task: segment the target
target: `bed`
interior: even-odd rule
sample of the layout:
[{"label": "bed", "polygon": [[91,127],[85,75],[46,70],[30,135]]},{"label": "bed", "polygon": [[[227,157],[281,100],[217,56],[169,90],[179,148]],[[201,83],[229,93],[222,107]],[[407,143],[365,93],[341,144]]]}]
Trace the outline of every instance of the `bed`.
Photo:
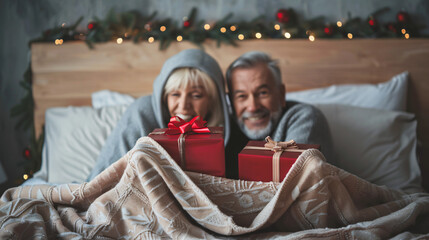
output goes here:
[{"label": "bed", "polygon": [[[334,148],[340,161],[337,166],[327,164],[320,152],[311,150],[303,153],[282,183],[237,181],[182,171],[157,143],[148,138],[141,138],[130,152],[91,182],[81,184],[89,172],[104,141],[127,106],[134,98],[151,93],[153,80],[159,72],[164,61],[181,50],[197,47],[188,42],[174,43],[166,51],[160,51],[157,44],[111,43],[98,44],[92,51],[82,42],[68,43],[60,46],[44,43],[32,44],[33,93],[36,105],[35,116],[36,134],[40,134],[45,123],[45,143],[42,168],[35,176],[49,183],[48,185],[30,185],[6,191],[1,201],[3,208],[16,209],[4,217],[3,223],[11,233],[26,236],[33,234],[54,234],[64,238],[82,236],[89,238],[102,237],[171,238],[226,238],[230,236],[246,238],[361,238],[402,238],[428,236],[429,232],[425,228],[429,222],[429,196],[418,186],[429,189],[429,135],[429,95],[428,70],[429,41],[425,39],[401,40],[362,39],[358,40],[254,40],[239,42],[238,47],[222,45],[219,49],[214,42],[206,42],[202,47],[216,59],[224,70],[238,55],[251,50],[263,50],[279,61],[287,91],[286,99],[307,102],[321,109],[327,118],[334,141]],[[53,227],[21,232],[24,225],[6,220],[12,218],[26,219],[36,211]],[[48,212],[56,212],[58,217],[45,217]],[[34,198],[22,203],[24,197]]]}]

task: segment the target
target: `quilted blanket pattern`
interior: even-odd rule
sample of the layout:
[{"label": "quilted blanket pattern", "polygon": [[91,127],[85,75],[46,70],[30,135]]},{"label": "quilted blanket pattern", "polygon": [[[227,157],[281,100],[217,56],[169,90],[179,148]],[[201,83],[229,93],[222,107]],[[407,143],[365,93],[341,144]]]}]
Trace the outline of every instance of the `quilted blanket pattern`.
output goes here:
[{"label": "quilted blanket pattern", "polygon": [[327,163],[320,151],[312,149],[304,152],[281,183],[240,181],[183,171],[160,145],[147,136],[139,139],[132,150],[90,182],[81,184],[46,185],[24,186],[7,190],[0,199],[0,239],[160,239],[171,238],[175,239],[282,238],[295,239],[308,238],[331,239],[363,239],[429,237],[429,193],[420,193],[409,195],[372,184]]}]

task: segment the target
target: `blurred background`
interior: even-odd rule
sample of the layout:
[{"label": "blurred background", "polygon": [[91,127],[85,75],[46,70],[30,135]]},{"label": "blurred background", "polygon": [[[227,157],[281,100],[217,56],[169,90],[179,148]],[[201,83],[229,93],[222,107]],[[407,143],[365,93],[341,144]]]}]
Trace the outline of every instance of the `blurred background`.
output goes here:
[{"label": "blurred background", "polygon": [[326,22],[346,21],[355,18],[361,18],[365,20],[373,13],[380,9],[389,8],[377,19],[381,22],[395,21],[399,12],[405,13],[419,28],[420,36],[429,35],[429,1],[425,0],[320,0],[267,0],[263,1],[253,0],[130,0],[123,1],[107,0],[43,0],[39,1],[23,0],[0,0],[0,7],[0,172],[0,195],[8,188],[20,184],[24,173],[24,166],[28,160],[28,148],[31,137],[31,129],[15,129],[18,119],[10,114],[12,108],[17,105],[26,94],[26,90],[19,84],[24,77],[31,55],[29,41],[41,37],[46,30],[55,28],[64,24],[70,25],[76,22],[80,17],[84,17],[77,27],[78,30],[85,31],[90,23],[96,19],[104,19],[111,9],[118,13],[129,11],[137,11],[145,17],[157,12],[155,19],[163,19],[170,18],[174,21],[181,23],[194,6],[197,10],[196,19],[209,23],[218,21],[232,12],[231,21],[250,21],[260,16],[267,21],[275,21],[279,9],[293,9],[300,19],[312,19],[323,16]]}]

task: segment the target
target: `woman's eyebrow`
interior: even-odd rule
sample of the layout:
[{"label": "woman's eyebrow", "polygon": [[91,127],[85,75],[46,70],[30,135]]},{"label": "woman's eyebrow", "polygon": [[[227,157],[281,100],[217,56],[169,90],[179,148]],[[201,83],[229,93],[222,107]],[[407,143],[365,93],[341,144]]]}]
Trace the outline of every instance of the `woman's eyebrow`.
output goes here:
[{"label": "woman's eyebrow", "polygon": [[193,89],[204,89],[204,87],[200,85],[195,85],[190,87]]}]

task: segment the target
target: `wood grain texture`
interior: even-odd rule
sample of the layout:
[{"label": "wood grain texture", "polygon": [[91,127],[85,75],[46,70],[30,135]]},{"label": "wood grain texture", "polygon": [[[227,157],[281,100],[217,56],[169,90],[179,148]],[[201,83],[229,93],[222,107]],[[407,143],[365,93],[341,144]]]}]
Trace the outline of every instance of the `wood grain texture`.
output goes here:
[{"label": "wood grain texture", "polygon": [[[306,40],[251,40],[240,42],[238,47],[222,45],[219,49],[213,41],[205,42],[204,49],[217,60],[224,71],[236,57],[247,51],[260,50],[269,53],[273,58],[278,59],[287,91],[294,91],[328,86],[334,84],[367,83],[377,83],[386,81],[395,75],[404,71],[410,71],[410,82],[408,92],[408,111],[416,114],[418,122],[418,137],[422,144],[422,155],[421,162],[422,172],[429,172],[429,79],[429,39],[402,40],[398,39],[358,39],[356,40],[317,40],[313,42]],[[44,113],[48,107],[75,105],[73,106],[91,105],[91,93],[100,90],[107,89],[136,96],[151,94],[153,81],[158,74],[165,60],[184,49],[198,48],[190,42],[173,43],[166,51],[160,51],[158,44],[124,42],[120,45],[111,42],[95,45],[95,49],[91,50],[83,42],[73,42],[57,46],[51,43],[34,43],[32,49],[33,92],[36,104],[35,115],[36,131],[39,135],[44,119]],[[424,174],[424,186],[429,190],[429,175]]]}]

